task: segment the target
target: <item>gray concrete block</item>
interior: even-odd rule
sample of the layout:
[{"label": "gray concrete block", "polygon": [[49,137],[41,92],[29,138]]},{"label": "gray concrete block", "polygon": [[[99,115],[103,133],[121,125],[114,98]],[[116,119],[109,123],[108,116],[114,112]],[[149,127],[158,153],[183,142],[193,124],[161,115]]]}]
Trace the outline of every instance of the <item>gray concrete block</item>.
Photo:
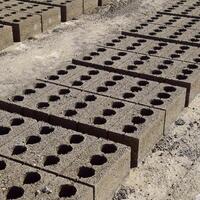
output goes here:
[{"label": "gray concrete block", "polygon": [[41,17],[37,15],[34,15],[26,13],[18,13],[14,11],[7,10],[3,9],[5,10],[1,10],[0,15],[0,21],[1,23],[12,27],[13,34],[13,38],[14,42],[19,42],[29,38],[39,33],[41,33]]},{"label": "gray concrete block", "polygon": [[96,200],[104,200],[111,199],[115,191],[123,179],[129,174],[130,165],[130,151],[127,147],[107,141],[99,139],[96,145],[92,145],[84,154],[73,163],[70,167],[63,171],[64,175],[70,174],[73,178],[91,185],[94,187],[94,194]]},{"label": "gray concrete block", "polygon": [[83,11],[85,14],[92,13],[95,9],[96,8],[98,7],[98,0],[83,0]]},{"label": "gray concrete block", "polygon": [[20,1],[10,0],[12,1],[8,1],[0,3],[0,8],[8,9],[11,10],[22,13],[26,13],[38,15],[41,17],[42,31],[43,32],[48,30],[48,29],[53,27],[59,24],[61,20],[60,11],[61,10],[57,7],[50,6],[37,4],[24,2]]},{"label": "gray concrete block", "polygon": [[86,186],[64,178],[59,177],[49,173],[24,165],[9,160],[1,157],[0,160],[0,172],[1,180],[0,185],[1,189],[0,196],[1,199],[16,199],[21,198],[19,199],[25,200],[29,199],[31,200],[35,199],[39,200],[44,199],[48,200],[65,198],[69,198],[73,200],[79,200],[79,199],[83,200],[87,199],[89,200],[93,200],[93,191],[92,187]]},{"label": "gray concrete block", "polygon": [[57,174],[62,175],[62,171],[68,167],[72,163],[91,145],[95,144],[97,139],[95,137],[84,135],[78,132],[50,125],[42,122],[38,122],[31,127],[28,132],[25,132],[18,137],[14,139],[1,148],[1,154],[30,165],[45,169]]},{"label": "gray concrete block", "polygon": [[[198,84],[198,78],[199,68],[198,64],[195,64],[181,61],[162,58],[152,56],[142,55],[134,53],[127,53],[127,60],[121,64],[115,63],[109,66],[103,64],[99,64],[98,59],[96,64],[86,61],[81,58],[73,59],[73,64],[79,64],[97,69],[102,69],[110,72],[115,72],[131,76],[136,76],[160,82],[171,84],[188,88],[188,94],[190,93],[189,101],[191,101],[198,92],[199,91]],[[112,56],[108,55],[104,60]],[[113,53],[113,55],[118,52],[116,49],[116,53]]]},{"label": "gray concrete block", "polygon": [[103,48],[111,48],[136,53],[147,54],[153,56],[165,57],[166,58],[176,60],[181,60],[191,62],[196,62],[195,59],[199,57],[199,49],[200,48],[187,45],[176,44],[174,43],[170,43],[158,41],[143,39],[136,37],[132,37],[120,35],[114,38],[110,41],[104,43],[100,43],[99,46]]},{"label": "gray concrete block", "polygon": [[51,2],[47,0],[43,1],[44,0],[23,0],[23,1],[35,3],[39,4],[43,4],[53,6],[59,7],[60,8],[61,16],[61,20],[62,22],[66,22],[66,21],[71,19],[76,18],[82,14],[83,12],[83,0],[72,0],[68,1],[62,0],[52,0]]},{"label": "gray concrete block", "polygon": [[36,124],[36,120],[30,119],[13,113],[9,113],[5,111],[0,111],[0,147],[7,144],[9,142],[13,140],[21,135],[25,132],[26,132],[28,128],[30,128],[35,122]]},{"label": "gray concrete block", "polygon": [[8,47],[9,46],[13,44],[13,39],[12,28],[9,26],[5,26],[7,25],[0,24],[0,37],[2,38],[0,42],[0,50],[1,50]]},{"label": "gray concrete block", "polygon": [[97,47],[94,51],[86,54],[78,56],[74,59],[73,60],[73,64],[78,64],[86,66],[86,65],[89,66],[95,67],[99,69],[104,69],[104,67],[117,67],[121,65],[131,57],[129,56],[134,56],[127,53],[127,52],[116,50],[111,49],[107,48]]}]

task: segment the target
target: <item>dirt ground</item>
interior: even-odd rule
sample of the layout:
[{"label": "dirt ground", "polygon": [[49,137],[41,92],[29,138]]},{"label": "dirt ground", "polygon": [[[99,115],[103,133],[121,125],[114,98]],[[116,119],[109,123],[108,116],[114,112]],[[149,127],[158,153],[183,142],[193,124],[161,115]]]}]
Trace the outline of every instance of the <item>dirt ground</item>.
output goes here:
[{"label": "dirt ground", "polygon": [[[108,40],[115,34],[129,26],[133,26],[142,21],[157,10],[158,10],[173,2],[172,0],[134,0],[131,6],[126,7],[127,0],[114,0],[112,5],[106,6],[98,10],[96,14],[82,16],[77,20],[61,24],[47,33],[39,35],[22,43],[16,44],[0,52],[1,65],[0,70],[0,96],[5,96],[23,85],[28,83],[36,78],[42,78],[52,70],[69,61],[76,55],[80,54],[85,50],[91,49],[100,41]],[[116,195],[115,194],[114,200],[126,199],[135,200],[198,200],[198,193],[200,193],[200,133],[200,94],[193,102],[190,108],[185,109],[176,122],[171,127],[168,133],[156,146],[152,153],[141,166],[136,169],[131,170],[130,175],[124,182]]]}]

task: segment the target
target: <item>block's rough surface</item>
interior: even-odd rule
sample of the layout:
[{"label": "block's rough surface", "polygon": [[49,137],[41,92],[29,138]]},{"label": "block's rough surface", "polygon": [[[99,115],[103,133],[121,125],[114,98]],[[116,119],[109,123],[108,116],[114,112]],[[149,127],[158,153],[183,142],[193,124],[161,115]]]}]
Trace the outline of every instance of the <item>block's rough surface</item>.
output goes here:
[{"label": "block's rough surface", "polygon": [[0,39],[1,37],[0,44],[0,50],[1,50],[8,47],[9,45],[13,44],[13,40],[12,27],[1,24],[0,25]]},{"label": "block's rough surface", "polygon": [[4,9],[0,11],[0,21],[1,23],[12,27],[13,35],[14,42],[19,42],[31,37],[35,35],[36,34],[41,33],[42,28],[41,27],[41,17],[38,15],[31,14],[27,13],[22,13],[14,11]]},{"label": "block's rough surface", "polygon": [[44,200],[60,199],[83,200],[94,200],[93,193],[93,188],[88,186],[83,185],[67,179],[63,178],[57,176],[35,168],[20,164],[16,162],[11,161],[0,156],[0,175],[1,179],[0,184],[0,199],[8,199],[37,200],[46,199]]},{"label": "block's rough surface", "polygon": [[79,57],[73,60],[73,64],[78,64],[97,69],[105,70],[111,72],[115,72],[131,76],[137,76],[148,79],[156,81],[184,87],[188,89],[187,93],[188,97],[188,101],[189,103],[200,90],[199,85],[199,67],[198,63],[192,63],[153,56],[137,54],[138,53],[131,53],[118,50],[99,47],[94,51],[88,55]]},{"label": "block's rough surface", "polygon": [[62,22],[66,22],[68,20],[75,18],[79,16],[83,13],[83,0],[72,0],[68,1],[64,0],[50,0],[52,1],[44,0],[24,0],[22,1],[29,2],[40,4],[48,5],[58,7],[60,8],[61,16],[61,20]]},{"label": "block's rough surface", "polygon": [[[100,137],[107,138],[132,147],[132,165],[135,165],[139,161],[143,160],[146,154],[148,154],[153,145],[160,139],[163,134],[164,127],[165,113],[163,110],[148,107],[115,99],[86,92],[75,89],[58,86],[53,84],[43,83],[44,89],[35,90],[27,95],[23,95],[24,91],[31,91],[34,89],[29,87],[23,90],[23,92],[10,96],[9,100],[1,101],[1,108],[6,109],[13,109],[24,115],[33,117],[39,120],[44,120],[59,125]],[[142,118],[141,122],[133,121],[133,118]],[[148,136],[150,132],[151,137]],[[35,84],[33,86],[35,89]]]}]

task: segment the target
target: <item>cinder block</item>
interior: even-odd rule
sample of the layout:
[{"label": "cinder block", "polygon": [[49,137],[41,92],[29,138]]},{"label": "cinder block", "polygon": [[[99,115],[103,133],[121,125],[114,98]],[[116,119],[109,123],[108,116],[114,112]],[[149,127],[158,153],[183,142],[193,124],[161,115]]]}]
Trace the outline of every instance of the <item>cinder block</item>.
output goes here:
[{"label": "cinder block", "polygon": [[83,0],[83,11],[85,14],[90,13],[92,13],[95,9],[96,8],[98,7],[98,0]]},{"label": "cinder block", "polygon": [[19,198],[23,200],[32,199],[40,200],[44,199],[48,200],[53,199],[69,198],[73,200],[86,200],[84,199],[92,200],[94,199],[93,194],[93,188],[82,184],[77,183],[74,181],[59,177],[55,175],[24,165],[9,160],[1,157],[0,160],[0,172],[1,180],[0,185],[1,189],[0,196],[1,199],[17,199]]},{"label": "cinder block", "polygon": [[[109,60],[111,56],[118,54],[118,49],[115,54],[114,52],[110,55],[106,55],[103,51],[103,55],[99,55],[98,59],[92,59],[88,61],[84,60],[83,56],[80,56],[80,58],[74,59],[71,61],[75,64],[78,64],[97,69],[102,69],[110,72],[114,72],[126,75],[140,77],[155,81],[162,82],[178,86],[184,87],[188,89],[187,94],[188,95],[186,104],[191,101],[194,97],[199,91],[198,82],[199,66],[200,65],[181,61],[162,58],[152,56],[142,55],[134,53],[130,53],[126,52],[126,56],[127,58],[126,62],[120,63],[112,63],[112,65],[105,65],[104,60]],[[101,62],[98,61],[101,60]]]},{"label": "cinder block", "polygon": [[97,138],[90,136],[84,135],[78,132],[50,125],[42,122],[38,122],[27,132],[25,132],[18,137],[11,141],[1,148],[1,154],[30,165],[39,167],[57,174],[62,175],[62,171],[64,170],[87,150],[90,145],[95,145]]},{"label": "cinder block", "polygon": [[7,25],[0,24],[0,35],[1,39],[0,44],[0,50],[1,50],[8,47],[9,46],[13,44],[13,39],[12,28],[9,26],[5,26]]},{"label": "cinder block", "polygon": [[51,1],[45,0],[46,1],[40,0],[23,0],[23,1],[35,3],[39,4],[43,4],[53,6],[59,7],[60,8],[61,16],[61,20],[62,22],[66,22],[66,21],[71,19],[76,18],[82,14],[83,12],[83,0],[72,0],[68,1],[62,0],[54,0],[50,2]]},{"label": "cinder block", "polygon": [[82,181],[93,186],[94,190],[95,200],[104,200],[111,199],[115,191],[123,179],[129,174],[130,162],[130,150],[122,145],[116,144],[106,141],[99,139],[96,145],[92,145],[84,154],[73,163],[70,167],[63,171],[64,175],[70,174],[70,176],[77,180]]},{"label": "cinder block", "polygon": [[26,13],[18,13],[14,11],[8,10],[2,10],[0,13],[0,21],[1,23],[12,27],[13,34],[13,38],[14,42],[19,42],[31,37],[35,35],[36,34],[41,33],[41,17],[37,15],[34,15]]},{"label": "cinder block", "polygon": [[48,29],[53,27],[59,24],[61,20],[60,11],[61,10],[57,7],[50,6],[32,3],[29,3],[15,0],[11,0],[9,1],[1,2],[0,4],[0,8],[7,9],[22,13],[26,13],[39,15],[41,17],[42,31],[47,31]]},{"label": "cinder block", "polygon": [[109,48],[121,50],[136,53],[142,54],[146,54],[152,56],[157,56],[175,60],[181,60],[191,62],[200,62],[200,60],[198,60],[199,54],[199,47],[193,47],[195,46],[177,44],[151,40],[138,38],[139,37],[132,37],[120,35],[115,38],[114,38],[110,41],[105,43],[101,43],[97,46],[104,48]]},{"label": "cinder block", "polygon": [[[54,102],[48,101],[48,107],[44,108],[38,108],[37,105],[42,102],[47,102],[50,95],[55,96],[63,87],[51,84],[52,93],[45,94],[40,98],[31,99],[27,99],[25,104],[29,106],[24,106],[24,110],[23,114],[27,115],[26,108],[33,112],[31,117],[37,119],[41,119],[41,115],[43,116],[43,120],[59,125],[86,133],[90,135],[94,135],[98,137],[109,138],[112,140],[126,144],[132,147],[133,152],[132,157],[132,166],[137,164],[137,161],[141,161],[144,157],[149,151],[152,147],[160,138],[163,134],[164,124],[164,112],[161,110],[155,111],[155,116],[152,110],[150,118],[153,117],[160,120],[151,121],[151,123],[143,124],[144,130],[143,129],[139,131],[140,135],[136,137],[130,131],[140,130],[132,126],[132,119],[133,115],[137,110],[141,110],[145,106],[141,106],[133,103],[125,102],[111,98],[93,94],[88,92],[84,92],[76,89],[70,89],[70,92],[67,98],[61,98]],[[154,128],[153,134],[154,133],[156,137],[152,136],[152,141],[146,143],[145,148],[140,156],[139,154],[138,156],[141,159],[137,159],[138,152],[140,153],[140,149],[138,150],[138,143],[140,143],[140,139],[148,137],[146,134],[150,131]],[[126,140],[125,134],[126,132],[130,133],[132,139]],[[125,115],[129,120],[129,122],[123,121]],[[5,105],[1,102],[1,108],[5,109]],[[120,128],[118,128],[118,122],[122,124]],[[34,100],[34,104],[30,104],[33,102]],[[20,108],[23,105],[19,105]],[[17,103],[15,101],[15,106]],[[150,126],[150,129],[147,128]],[[136,115],[140,115],[139,113]],[[128,122],[129,124],[126,126]]]},{"label": "cinder block", "polygon": [[27,131],[27,129],[31,127],[35,122],[36,124],[36,120],[30,119],[13,113],[9,113],[5,111],[0,111],[0,147],[4,145],[18,137],[22,134]]}]

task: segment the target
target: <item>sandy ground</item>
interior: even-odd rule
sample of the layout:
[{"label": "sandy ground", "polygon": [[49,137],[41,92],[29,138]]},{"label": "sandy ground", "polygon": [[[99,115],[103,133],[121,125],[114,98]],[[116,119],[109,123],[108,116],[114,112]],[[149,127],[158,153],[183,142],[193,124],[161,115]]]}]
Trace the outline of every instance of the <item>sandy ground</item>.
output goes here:
[{"label": "sandy ground", "polygon": [[[43,77],[52,70],[64,64],[75,56],[91,48],[100,41],[107,40],[120,31],[131,25],[133,26],[142,21],[157,10],[174,1],[158,0],[135,0],[131,6],[125,7],[119,10],[119,7],[126,6],[126,0],[114,0],[114,4],[100,9],[96,14],[81,16],[80,19],[62,24],[47,33],[39,35],[22,43],[16,44],[0,52],[1,65],[0,70],[0,96],[5,96],[25,84],[27,84],[32,80]],[[199,132],[200,128],[200,94],[193,102],[190,108],[185,109],[180,116],[178,121],[172,125],[167,135],[156,146],[152,153],[141,166],[136,169],[130,171],[130,175],[124,182],[116,195],[115,194],[114,200],[126,199],[133,200],[190,200],[194,199],[198,200],[197,196],[200,191],[200,136]]]}]

